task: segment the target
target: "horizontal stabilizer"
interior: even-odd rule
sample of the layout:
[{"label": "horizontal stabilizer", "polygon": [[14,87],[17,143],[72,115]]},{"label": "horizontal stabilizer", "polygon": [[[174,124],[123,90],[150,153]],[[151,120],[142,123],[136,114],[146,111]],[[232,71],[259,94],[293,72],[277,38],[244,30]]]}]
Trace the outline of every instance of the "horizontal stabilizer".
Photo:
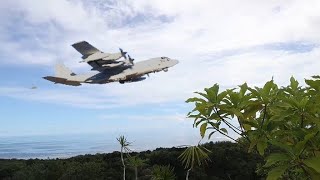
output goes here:
[{"label": "horizontal stabilizer", "polygon": [[49,81],[53,82],[57,84],[63,84],[73,86],[80,86],[81,84],[80,82],[76,81],[71,81],[64,78],[55,77],[51,76],[45,76],[47,77],[42,77],[45,79]]},{"label": "horizontal stabilizer", "polygon": [[85,41],[80,41],[82,42],[78,42],[71,45],[77,50],[77,51],[83,55],[83,59],[97,52],[100,52],[100,50],[99,50],[87,42]]}]

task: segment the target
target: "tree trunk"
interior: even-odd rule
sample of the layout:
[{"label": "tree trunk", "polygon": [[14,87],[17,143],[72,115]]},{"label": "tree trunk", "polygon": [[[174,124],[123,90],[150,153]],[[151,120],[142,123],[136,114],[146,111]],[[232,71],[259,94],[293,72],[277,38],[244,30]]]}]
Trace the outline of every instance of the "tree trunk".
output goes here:
[{"label": "tree trunk", "polygon": [[123,180],[125,180],[126,168],[124,163],[123,154],[123,148],[121,148],[121,159],[123,167]]},{"label": "tree trunk", "polygon": [[138,174],[137,167],[135,167],[135,179],[138,180]]},{"label": "tree trunk", "polygon": [[189,178],[189,172],[191,171],[191,167],[190,169],[188,169],[186,176],[186,180],[190,179]]}]

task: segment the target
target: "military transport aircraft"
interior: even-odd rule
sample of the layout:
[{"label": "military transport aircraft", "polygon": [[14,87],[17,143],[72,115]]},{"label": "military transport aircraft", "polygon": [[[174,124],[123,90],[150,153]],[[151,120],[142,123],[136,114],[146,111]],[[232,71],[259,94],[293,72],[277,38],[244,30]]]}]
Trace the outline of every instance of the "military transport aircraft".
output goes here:
[{"label": "military transport aircraft", "polygon": [[[72,45],[75,49],[83,55],[80,62],[84,62],[88,63],[91,67],[93,72],[86,74],[76,74],[62,64],[57,64],[55,67],[55,76],[47,76],[42,78],[53,82],[56,84],[62,84],[74,86],[79,86],[83,83],[99,84],[103,84],[113,82],[118,82],[122,84],[124,83],[141,81],[145,79],[144,75],[148,75],[153,72],[168,71],[168,68],[178,64],[178,60],[171,59],[167,57],[160,57],[154,58],[147,60],[134,63],[134,59],[128,55],[127,59],[126,54],[120,47],[120,53],[104,53],[85,41],[81,41]],[[122,57],[126,60],[118,60],[122,58]]]}]

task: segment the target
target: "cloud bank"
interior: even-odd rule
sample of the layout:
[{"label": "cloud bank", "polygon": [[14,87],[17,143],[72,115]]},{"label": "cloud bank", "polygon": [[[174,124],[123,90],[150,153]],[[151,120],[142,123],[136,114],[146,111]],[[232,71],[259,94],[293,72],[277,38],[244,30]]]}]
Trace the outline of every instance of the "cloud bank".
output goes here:
[{"label": "cloud bank", "polygon": [[90,69],[87,64],[79,64],[80,55],[70,45],[75,42],[82,40],[88,41],[103,51],[115,52],[120,46],[138,61],[157,56],[166,56],[181,60],[179,64],[171,69],[166,73],[152,74],[150,78],[142,82],[122,85],[115,84],[99,85],[85,85],[79,88],[65,87],[53,85],[46,81],[38,90],[23,96],[19,93],[24,88],[8,86],[4,81],[0,91],[0,95],[28,100],[62,104],[87,108],[108,108],[151,104],[183,102],[187,97],[193,96],[192,92],[201,90],[217,82],[224,88],[237,86],[245,81],[252,85],[257,85],[274,77],[277,82],[284,85],[293,74],[299,80],[319,73],[320,37],[318,31],[320,27],[320,1],[312,0],[307,2],[294,0],[276,1],[216,1],[208,0],[200,1],[139,0],[141,1],[125,0],[88,1],[62,0],[35,1],[29,0],[0,1],[0,66],[7,67],[21,66],[26,68],[31,67],[51,67],[58,62],[64,63],[78,73],[84,72]]}]

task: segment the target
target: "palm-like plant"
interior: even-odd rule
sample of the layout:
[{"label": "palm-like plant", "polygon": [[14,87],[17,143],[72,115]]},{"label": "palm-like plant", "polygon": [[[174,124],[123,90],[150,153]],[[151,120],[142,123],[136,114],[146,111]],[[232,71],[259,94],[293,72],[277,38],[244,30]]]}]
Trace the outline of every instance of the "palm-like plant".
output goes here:
[{"label": "palm-like plant", "polygon": [[122,135],[118,138],[117,139],[121,146],[121,159],[123,167],[123,180],[125,180],[126,171],[126,167],[124,162],[123,153],[128,153],[132,150],[129,149],[129,147],[131,144],[131,142],[128,142],[126,138]]},{"label": "palm-like plant", "polygon": [[141,167],[145,165],[145,160],[143,160],[139,158],[136,156],[131,156],[133,157],[129,157],[128,160],[129,166],[133,167],[135,171],[135,179],[137,180],[138,178],[138,167]]},{"label": "palm-like plant", "polygon": [[169,165],[165,166],[163,166],[155,165],[152,170],[152,176],[151,180],[174,180],[176,178],[174,172],[174,168]]},{"label": "palm-like plant", "polygon": [[186,180],[188,180],[190,171],[194,168],[195,165],[200,166],[204,163],[207,163],[207,161],[210,161],[208,153],[211,151],[202,146],[198,144],[197,146],[190,146],[185,150],[182,153],[178,158],[180,159],[185,167],[186,170],[187,168]]}]

